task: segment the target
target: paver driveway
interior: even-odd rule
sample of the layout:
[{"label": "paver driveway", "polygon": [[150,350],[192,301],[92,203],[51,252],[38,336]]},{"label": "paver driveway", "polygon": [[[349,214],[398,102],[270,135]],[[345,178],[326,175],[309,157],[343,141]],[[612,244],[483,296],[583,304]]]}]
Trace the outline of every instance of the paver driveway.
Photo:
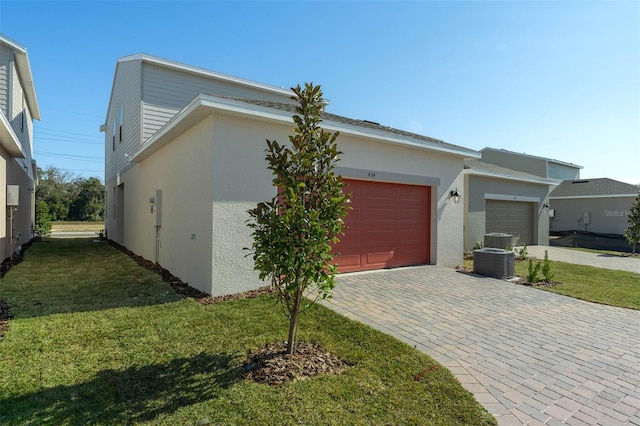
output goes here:
[{"label": "paver driveway", "polygon": [[604,306],[494,279],[464,274],[440,266],[422,266],[339,276],[333,300],[325,304],[336,311],[393,335],[427,353],[449,368],[463,384],[498,420],[500,425],[521,424],[565,424],[640,425],[640,311]]}]

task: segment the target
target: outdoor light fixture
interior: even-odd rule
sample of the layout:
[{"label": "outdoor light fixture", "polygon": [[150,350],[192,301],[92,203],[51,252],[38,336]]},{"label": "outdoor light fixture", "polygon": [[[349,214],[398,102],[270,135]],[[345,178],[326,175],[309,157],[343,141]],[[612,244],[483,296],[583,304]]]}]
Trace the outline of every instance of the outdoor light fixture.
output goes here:
[{"label": "outdoor light fixture", "polygon": [[550,205],[545,203],[542,207],[545,209],[548,209],[546,210],[550,209]]},{"label": "outdoor light fixture", "polygon": [[454,203],[458,203],[461,196],[457,189],[450,191],[450,197],[453,198]]}]

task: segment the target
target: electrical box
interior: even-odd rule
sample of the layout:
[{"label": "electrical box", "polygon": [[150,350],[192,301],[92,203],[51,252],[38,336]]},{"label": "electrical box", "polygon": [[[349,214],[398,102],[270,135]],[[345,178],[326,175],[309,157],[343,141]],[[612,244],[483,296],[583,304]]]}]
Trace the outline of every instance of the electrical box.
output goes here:
[{"label": "electrical box", "polygon": [[584,212],[583,215],[583,224],[586,225],[590,224],[590,212]]},{"label": "electrical box", "polygon": [[19,204],[19,185],[7,185],[6,196],[6,205],[9,206],[18,206]]},{"label": "electrical box", "polygon": [[549,212],[549,216],[550,218],[554,218],[555,216],[555,209],[551,209],[550,207]]}]

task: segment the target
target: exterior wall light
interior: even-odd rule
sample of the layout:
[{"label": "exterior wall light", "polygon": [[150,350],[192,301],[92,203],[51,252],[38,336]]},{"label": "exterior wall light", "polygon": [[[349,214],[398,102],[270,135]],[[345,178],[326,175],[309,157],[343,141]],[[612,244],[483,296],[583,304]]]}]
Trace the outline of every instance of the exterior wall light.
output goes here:
[{"label": "exterior wall light", "polygon": [[454,203],[459,203],[459,198],[460,200],[461,195],[458,191],[457,187],[455,190],[451,190],[450,193],[450,197],[453,198]]}]

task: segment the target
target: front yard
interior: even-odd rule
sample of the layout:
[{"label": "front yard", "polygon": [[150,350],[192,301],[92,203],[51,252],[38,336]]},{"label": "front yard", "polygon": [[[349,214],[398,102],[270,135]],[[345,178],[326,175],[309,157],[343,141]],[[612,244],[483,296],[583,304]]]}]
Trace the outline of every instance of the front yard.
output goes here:
[{"label": "front yard", "polygon": [[277,387],[256,383],[243,377],[243,366],[248,352],[286,337],[287,323],[270,295],[206,305],[177,295],[159,276],[138,266],[132,259],[103,242],[94,243],[91,239],[60,239],[36,243],[26,252],[25,259],[0,280],[0,299],[8,304],[13,317],[0,344],[0,425],[45,424],[150,424],[193,425],[205,417],[213,424],[391,424],[490,425],[496,422],[448,372],[431,358],[390,337],[361,324],[349,320],[319,305],[303,316],[299,333],[302,340],[315,341],[352,365],[340,375],[321,376]]},{"label": "front yard", "polygon": [[[538,285],[537,288],[556,293],[592,302],[609,305],[640,310],[640,274],[624,271],[614,270],[554,261],[551,258],[551,267],[554,274],[553,285]],[[521,277],[527,277],[528,261],[517,261],[515,267],[515,274]],[[472,260],[465,260],[465,267],[472,270],[474,265]]]}]

